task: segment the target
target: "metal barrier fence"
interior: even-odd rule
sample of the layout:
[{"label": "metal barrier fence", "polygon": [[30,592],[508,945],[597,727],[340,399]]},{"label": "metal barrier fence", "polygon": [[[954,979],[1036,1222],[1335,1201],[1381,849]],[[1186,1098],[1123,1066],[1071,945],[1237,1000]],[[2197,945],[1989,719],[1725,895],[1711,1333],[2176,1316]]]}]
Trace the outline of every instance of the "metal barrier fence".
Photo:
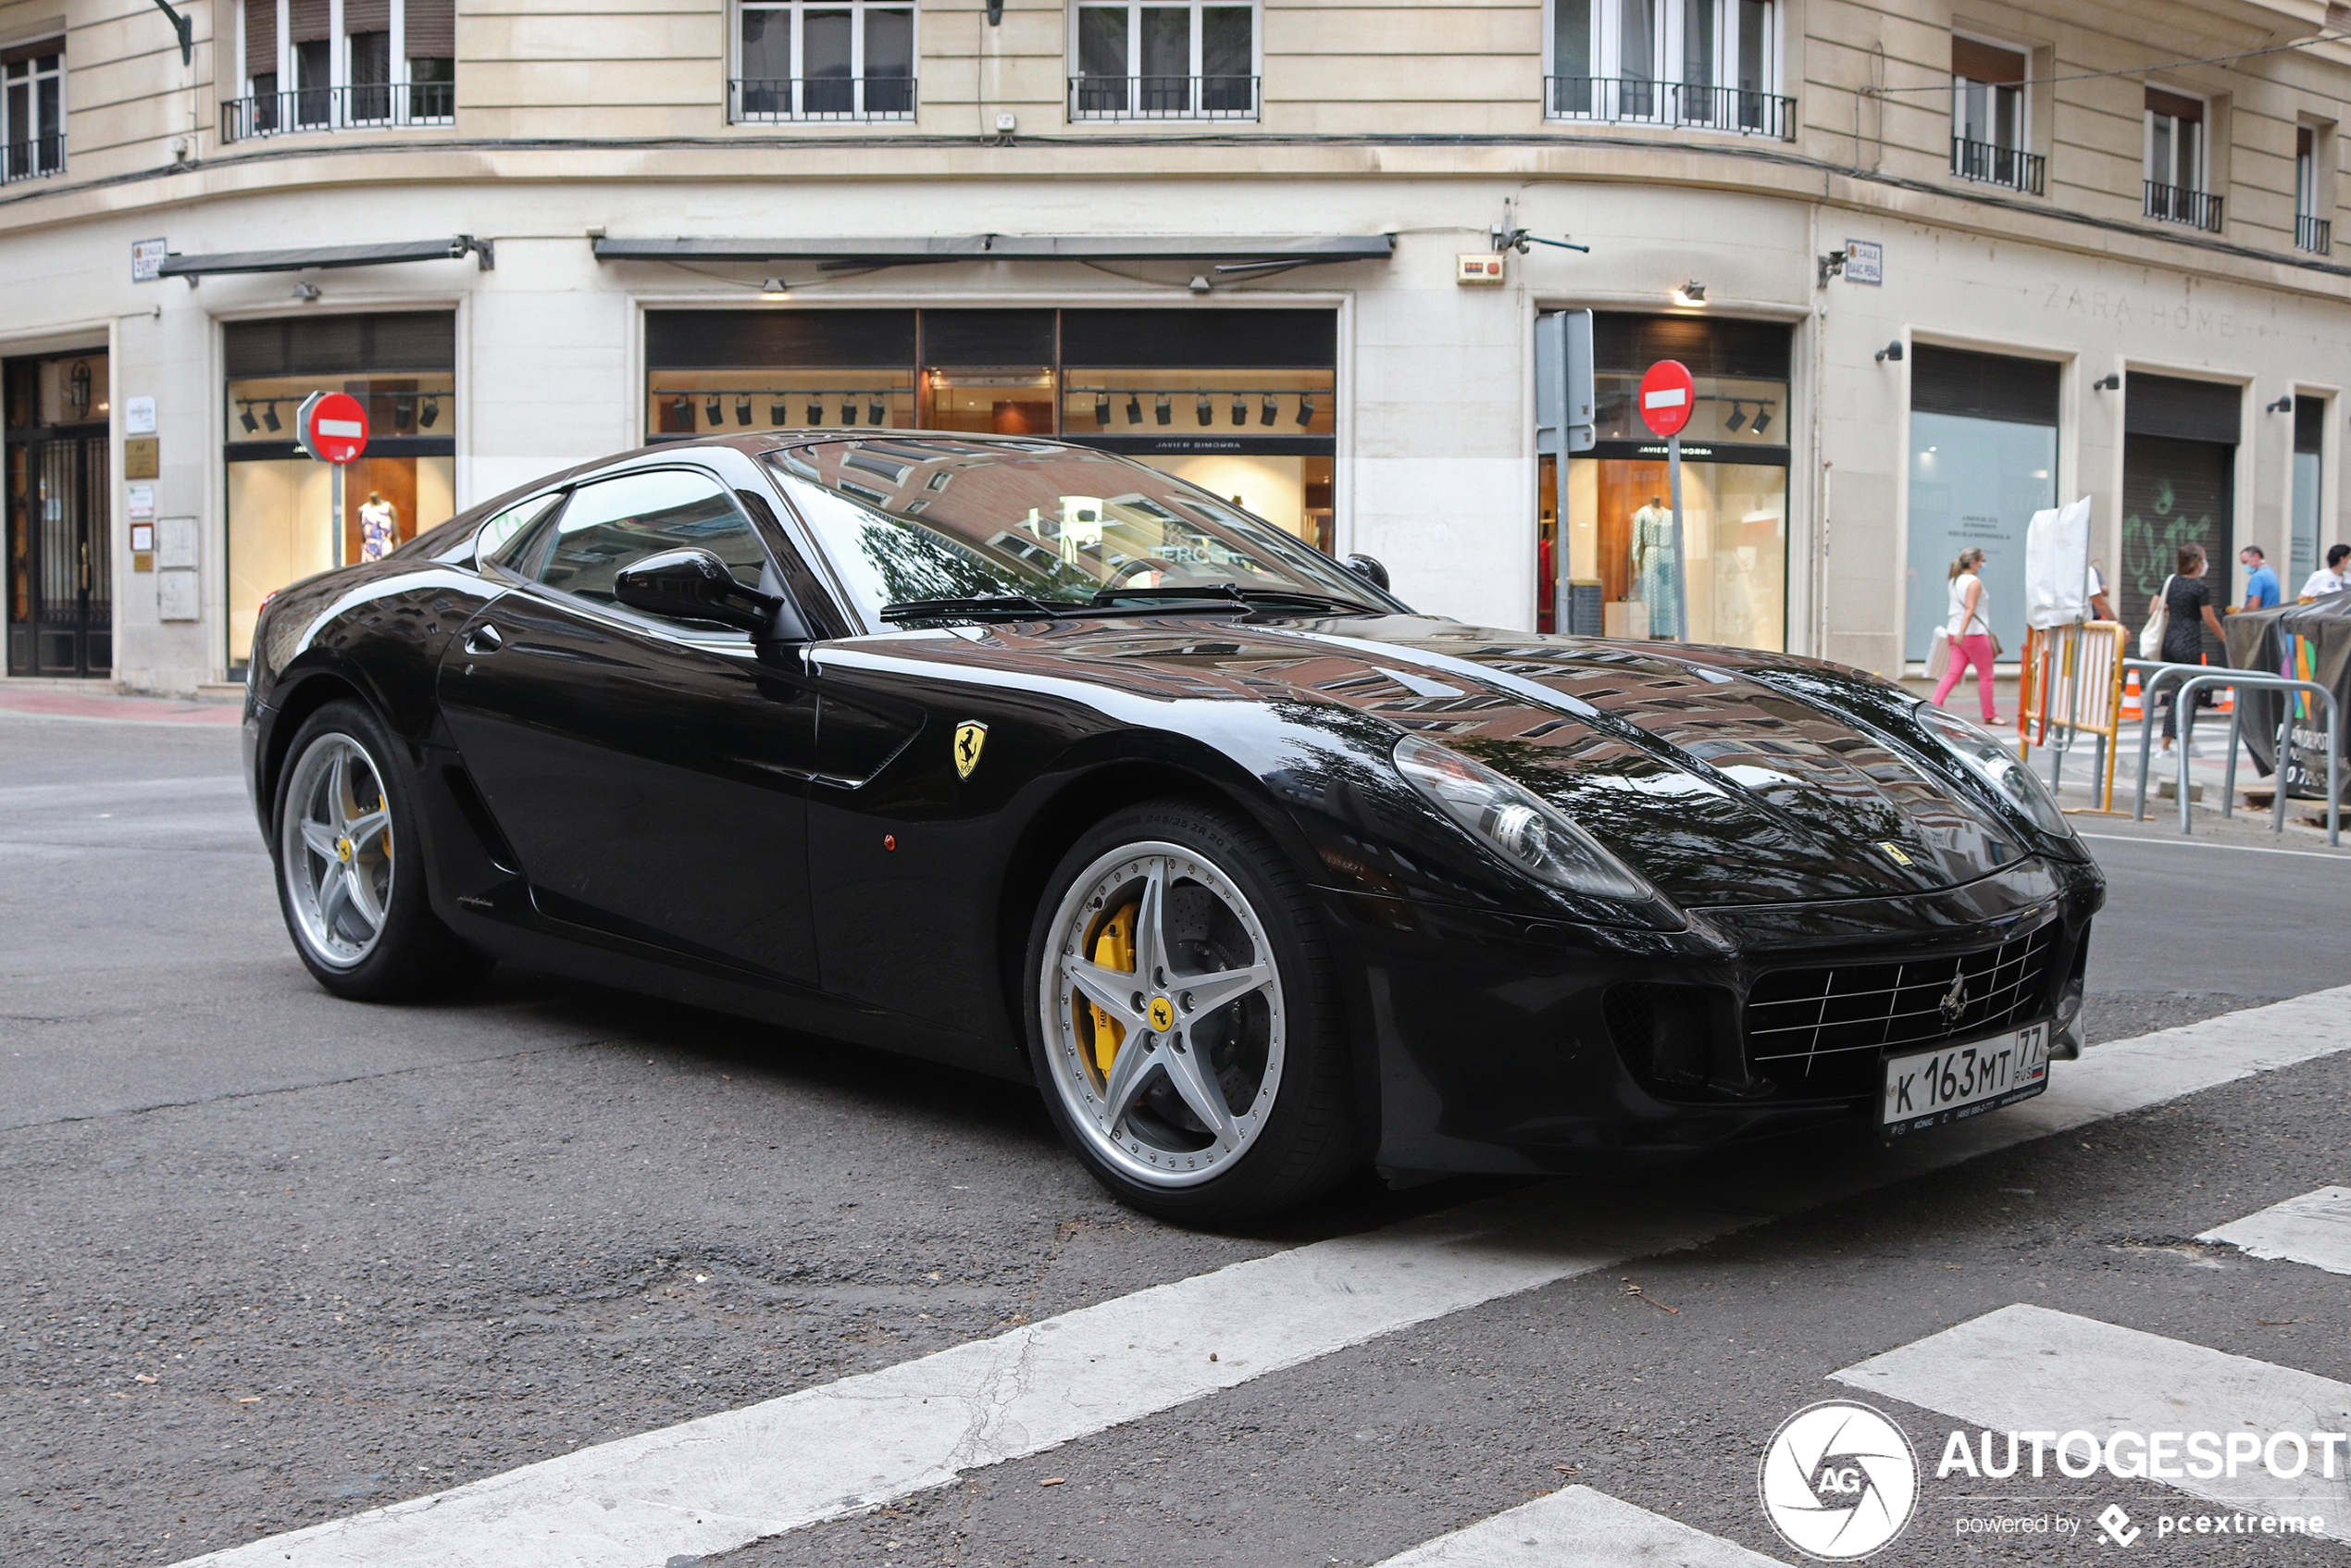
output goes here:
[{"label": "metal barrier fence", "polygon": [[2094,788],[2100,790],[2098,813],[2113,812],[2113,778],[2120,741],[2120,716],[2126,632],[2120,623],[2100,621],[2029,630],[2020,676],[2019,735],[2025,756],[2035,744],[2051,752],[2050,782],[2053,791],[2059,785],[2065,754],[2085,736],[2096,738],[2096,751],[2093,765]]},{"label": "metal barrier fence", "polygon": [[[2145,678],[2133,820],[2145,820],[2150,752],[2157,709],[2156,694],[2167,679],[2179,678],[2173,700],[2173,712],[2185,715],[2175,725],[2178,733],[2176,790],[2181,833],[2190,833],[2189,746],[2195,722],[2195,697],[2206,688],[2306,692],[2325,701],[2327,715],[2327,830],[2329,846],[2339,845],[2342,785],[2343,716],[2333,691],[2318,682],[2258,672],[2140,659],[2124,659],[2123,670],[2140,672]],[[2283,833],[2286,813],[2286,763],[2293,742],[2295,703],[2282,701],[2277,745],[2272,830]],[[2233,815],[2241,703],[2229,713],[2229,735],[2221,815]]]}]

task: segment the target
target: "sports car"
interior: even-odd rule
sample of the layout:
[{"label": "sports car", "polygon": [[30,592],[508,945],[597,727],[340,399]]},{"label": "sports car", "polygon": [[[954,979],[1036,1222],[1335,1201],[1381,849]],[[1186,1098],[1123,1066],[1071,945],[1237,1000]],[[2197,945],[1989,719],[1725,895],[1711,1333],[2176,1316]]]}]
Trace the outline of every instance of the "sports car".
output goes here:
[{"label": "sports car", "polygon": [[400,999],[459,987],[499,961],[760,1018],[961,1068],[1031,1081],[1076,1157],[1117,1198],[1151,1213],[1204,1223],[1299,1203],[1369,1164],[1399,1182],[1439,1172],[1534,1173],[1684,1155],[1738,1139],[1907,1136],[2036,1093],[2073,1038],[2101,876],[2047,793],[1997,740],[1876,678],[1822,661],[1736,649],[1539,636],[1412,613],[1370,558],[1332,559],[1216,495],[1118,455],[1044,440],[846,429],[665,443],[563,472],[474,508],[391,554],[280,591],[258,616],[243,725],[247,774],[294,949],[321,986],[349,999]]}]

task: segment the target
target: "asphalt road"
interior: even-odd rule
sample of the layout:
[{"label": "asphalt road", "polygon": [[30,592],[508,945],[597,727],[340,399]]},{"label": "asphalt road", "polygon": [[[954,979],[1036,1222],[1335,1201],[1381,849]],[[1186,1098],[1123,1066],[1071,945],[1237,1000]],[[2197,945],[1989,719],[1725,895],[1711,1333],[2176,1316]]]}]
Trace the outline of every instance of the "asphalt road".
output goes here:
[{"label": "asphalt road", "polygon": [[[395,1008],[336,1003],[312,986],[288,949],[236,768],[235,731],[0,717],[0,1560],[51,1564],[162,1563],[900,1362],[1231,1263],[1511,1189],[1462,1180],[1393,1195],[1367,1181],[1312,1213],[1249,1234],[1183,1232],[1118,1210],[1076,1174],[1027,1091],[880,1054],[504,972],[457,1004]],[[1720,1241],[1488,1303],[1272,1375],[865,1518],[814,1526],[728,1556],[745,1563],[1368,1563],[1572,1479],[1785,1560],[1752,1502],[1757,1446],[1835,1369],[1991,1308],[2028,1300],[2342,1379],[2349,1315],[2335,1276],[2177,1243],[2182,1237],[2351,1175],[2339,1113],[2351,1064],[2334,1056],[1877,1190]],[[2114,896],[2093,951],[2090,1032],[2108,1040],[2344,982],[2340,856],[2239,828],[2181,844],[2158,830],[2099,825]],[[1886,1562],[2071,1561],[2063,1549],[1916,1532]],[[2337,1546],[2169,1542],[2192,1561],[2316,1562]],[[1686,1177],[1735,1190],[1750,1175],[1735,1158]]]}]

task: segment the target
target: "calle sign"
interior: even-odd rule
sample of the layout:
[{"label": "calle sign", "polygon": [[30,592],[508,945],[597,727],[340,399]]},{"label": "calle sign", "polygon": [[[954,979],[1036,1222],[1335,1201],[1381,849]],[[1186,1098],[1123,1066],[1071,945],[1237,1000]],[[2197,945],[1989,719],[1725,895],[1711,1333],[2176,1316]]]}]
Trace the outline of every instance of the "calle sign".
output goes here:
[{"label": "calle sign", "polygon": [[348,393],[339,392],[314,392],[301,404],[296,417],[296,439],[303,450],[313,457],[338,466],[350,463],[365,454],[369,435],[365,404]]}]

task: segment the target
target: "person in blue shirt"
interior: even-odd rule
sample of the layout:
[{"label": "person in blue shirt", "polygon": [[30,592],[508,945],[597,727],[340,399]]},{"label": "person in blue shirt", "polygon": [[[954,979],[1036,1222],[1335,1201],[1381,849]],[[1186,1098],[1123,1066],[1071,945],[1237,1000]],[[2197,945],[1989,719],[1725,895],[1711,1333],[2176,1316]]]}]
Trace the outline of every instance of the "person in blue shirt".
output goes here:
[{"label": "person in blue shirt", "polygon": [[2281,602],[2281,587],[2276,572],[2267,565],[2264,552],[2257,545],[2248,545],[2240,552],[2240,561],[2248,570],[2247,597],[2243,608],[2248,611],[2272,607]]}]

